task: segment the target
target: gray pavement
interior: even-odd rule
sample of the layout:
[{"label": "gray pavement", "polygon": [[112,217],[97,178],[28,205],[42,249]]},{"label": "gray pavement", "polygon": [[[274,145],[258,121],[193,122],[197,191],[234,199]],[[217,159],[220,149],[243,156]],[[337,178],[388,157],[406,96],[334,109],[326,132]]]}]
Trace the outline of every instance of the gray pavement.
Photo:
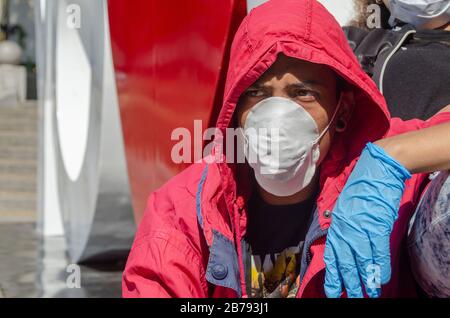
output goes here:
[{"label": "gray pavement", "polygon": [[31,223],[6,223],[0,225],[0,297],[15,298],[41,297],[50,298],[55,297],[59,298],[90,297],[100,298],[107,297],[121,297],[121,273],[125,262],[102,264],[79,265],[80,275],[80,289],[66,282],[72,282],[71,277],[72,271],[66,255],[65,241],[63,237],[49,237],[42,239],[38,238],[35,231],[35,225]]},{"label": "gray pavement", "polygon": [[72,268],[68,262],[64,237],[39,237],[36,232],[36,179],[37,121],[38,115],[36,103],[31,102],[24,105],[20,105],[12,107],[0,107],[0,298],[57,297],[121,297],[121,273],[124,266],[124,261],[114,264],[92,264],[79,267],[80,279],[80,285],[69,284],[72,272],[67,270]]},{"label": "gray pavement", "polygon": [[37,290],[35,282],[36,273],[37,251],[38,246],[33,224],[29,223],[9,223],[5,224],[0,224],[0,289],[3,297],[37,297]]}]

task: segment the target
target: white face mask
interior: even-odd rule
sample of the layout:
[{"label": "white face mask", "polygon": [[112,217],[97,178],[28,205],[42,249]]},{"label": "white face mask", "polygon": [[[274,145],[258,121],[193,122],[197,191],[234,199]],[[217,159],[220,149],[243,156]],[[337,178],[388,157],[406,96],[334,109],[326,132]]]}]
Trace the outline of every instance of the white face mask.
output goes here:
[{"label": "white face mask", "polygon": [[329,128],[340,108],[340,101],[330,122],[320,135],[316,123],[309,113],[300,105],[290,99],[279,97],[272,97],[263,100],[255,105],[250,111],[244,124],[244,137],[245,143],[244,152],[248,162],[254,171],[256,180],[261,187],[273,195],[284,197],[292,195],[302,190],[310,183],[316,172],[316,164],[320,156],[319,142]]},{"label": "white face mask", "polygon": [[450,20],[450,0],[390,0],[390,8],[391,16],[389,22],[394,27],[396,23],[396,19],[406,23],[411,24],[420,29],[426,28],[427,29],[432,29],[437,28],[449,22]]}]

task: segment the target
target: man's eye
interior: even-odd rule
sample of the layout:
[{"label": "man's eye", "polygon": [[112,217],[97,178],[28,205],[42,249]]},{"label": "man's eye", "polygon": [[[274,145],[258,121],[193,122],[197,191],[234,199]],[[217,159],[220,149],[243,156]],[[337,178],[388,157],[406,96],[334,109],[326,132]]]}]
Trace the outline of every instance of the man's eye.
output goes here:
[{"label": "man's eye", "polygon": [[297,90],[294,91],[295,96],[314,96],[314,93],[312,91],[301,89]]},{"label": "man's eye", "polygon": [[294,91],[294,97],[298,97],[306,101],[312,101],[316,99],[317,95],[314,91],[313,91],[301,89],[299,90]]},{"label": "man's eye", "polygon": [[245,92],[245,94],[246,96],[251,97],[260,97],[264,95],[264,92],[262,90],[256,89],[250,89]]}]

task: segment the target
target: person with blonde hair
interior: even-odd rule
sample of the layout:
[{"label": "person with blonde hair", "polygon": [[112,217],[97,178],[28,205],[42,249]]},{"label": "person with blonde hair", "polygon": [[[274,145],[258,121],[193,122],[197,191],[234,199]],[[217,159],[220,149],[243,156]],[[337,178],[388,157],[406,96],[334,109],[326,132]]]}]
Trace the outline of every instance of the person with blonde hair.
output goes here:
[{"label": "person with blonde hair", "polygon": [[[419,118],[425,120],[437,113],[450,102],[450,90],[448,84],[450,80],[450,9],[450,0],[355,0],[354,4],[357,14],[349,26],[344,28],[350,44],[366,73],[371,76],[385,97],[392,116],[408,120]],[[450,212],[450,208],[446,198],[449,194],[450,178],[447,171],[443,171],[434,178],[422,195],[421,202],[410,225],[408,243],[411,260],[403,266],[411,266],[419,286],[419,292],[429,296],[450,297],[449,255],[447,251],[450,245],[450,238],[447,234],[450,220],[447,216]],[[372,29],[374,20],[379,22],[378,28]],[[445,138],[448,134],[444,129],[440,138]]]}]

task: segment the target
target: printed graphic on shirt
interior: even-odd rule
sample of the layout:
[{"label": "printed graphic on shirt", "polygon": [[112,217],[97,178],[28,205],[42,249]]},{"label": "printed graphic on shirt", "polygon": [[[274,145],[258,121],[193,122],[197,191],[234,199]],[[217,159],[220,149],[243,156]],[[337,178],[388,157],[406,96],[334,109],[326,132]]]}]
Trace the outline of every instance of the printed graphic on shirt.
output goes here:
[{"label": "printed graphic on shirt", "polygon": [[298,246],[291,247],[284,249],[281,253],[262,255],[251,255],[251,288],[249,296],[253,298],[295,298],[298,288],[298,279],[301,255],[304,242],[300,242]]}]

